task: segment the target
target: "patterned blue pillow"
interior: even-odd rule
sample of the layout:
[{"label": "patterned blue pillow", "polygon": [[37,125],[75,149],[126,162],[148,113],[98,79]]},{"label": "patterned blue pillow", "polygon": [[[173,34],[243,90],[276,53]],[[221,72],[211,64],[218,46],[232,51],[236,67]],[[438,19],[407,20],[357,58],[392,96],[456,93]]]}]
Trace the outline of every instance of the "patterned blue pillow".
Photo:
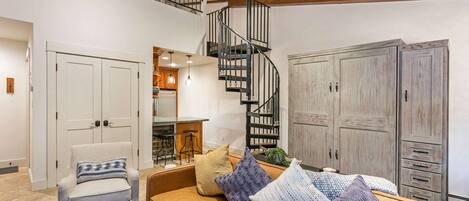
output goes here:
[{"label": "patterned blue pillow", "polygon": [[76,173],[77,179],[77,184],[89,181],[106,179],[115,178],[120,178],[127,179],[126,161],[126,157],[117,159],[99,162],[88,162],[86,161],[82,162],[78,162],[77,167]]},{"label": "patterned blue pillow", "polygon": [[254,196],[250,196],[251,201],[330,201],[327,197],[317,189],[315,187],[306,173],[300,166],[298,160],[293,159],[289,167],[274,181],[269,184],[264,188],[258,192]]},{"label": "patterned blue pillow", "polygon": [[239,162],[234,169],[233,172],[216,178],[215,181],[218,185],[223,191],[228,201],[249,201],[249,196],[254,194],[271,182],[271,179],[261,167],[257,164],[256,160],[252,155],[248,147],[245,150],[244,156]]},{"label": "patterned blue pillow", "polygon": [[[351,184],[356,179],[358,175],[343,175],[335,173],[327,172],[320,172],[306,171],[309,177],[318,190],[322,192],[331,200],[333,200],[339,196]],[[397,186],[391,182],[383,178],[371,176],[362,175],[363,178],[366,184],[370,189],[388,193],[393,195],[397,195]]]},{"label": "patterned blue pillow", "polygon": [[371,190],[367,185],[364,180],[362,176],[358,176],[353,180],[352,184],[350,184],[340,196],[333,200],[336,201],[380,201],[374,195]]}]

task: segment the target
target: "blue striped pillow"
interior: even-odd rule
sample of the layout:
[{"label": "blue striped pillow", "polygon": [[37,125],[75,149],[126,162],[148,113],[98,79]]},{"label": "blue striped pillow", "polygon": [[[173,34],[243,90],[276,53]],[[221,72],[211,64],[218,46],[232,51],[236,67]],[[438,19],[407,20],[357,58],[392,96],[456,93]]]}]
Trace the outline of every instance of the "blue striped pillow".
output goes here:
[{"label": "blue striped pillow", "polygon": [[127,177],[126,162],[126,158],[120,158],[116,159],[98,162],[94,162],[84,161],[78,162],[76,171],[77,183],[78,184],[89,181],[106,179],[115,178],[121,178],[126,179]]}]

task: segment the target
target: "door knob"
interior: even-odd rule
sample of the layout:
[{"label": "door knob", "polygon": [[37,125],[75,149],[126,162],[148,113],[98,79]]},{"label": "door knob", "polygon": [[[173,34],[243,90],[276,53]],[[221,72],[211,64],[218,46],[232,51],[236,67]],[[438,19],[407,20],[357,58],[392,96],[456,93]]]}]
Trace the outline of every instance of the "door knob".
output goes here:
[{"label": "door knob", "polygon": [[109,125],[109,121],[108,120],[104,120],[103,122],[103,126],[107,127]]}]

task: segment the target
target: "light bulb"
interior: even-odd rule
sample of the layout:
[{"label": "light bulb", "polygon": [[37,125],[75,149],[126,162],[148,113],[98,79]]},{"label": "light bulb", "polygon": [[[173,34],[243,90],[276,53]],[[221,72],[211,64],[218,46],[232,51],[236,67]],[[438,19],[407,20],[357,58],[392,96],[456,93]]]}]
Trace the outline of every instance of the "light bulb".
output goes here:
[{"label": "light bulb", "polygon": [[192,81],[189,75],[185,82],[186,86],[190,86]]}]

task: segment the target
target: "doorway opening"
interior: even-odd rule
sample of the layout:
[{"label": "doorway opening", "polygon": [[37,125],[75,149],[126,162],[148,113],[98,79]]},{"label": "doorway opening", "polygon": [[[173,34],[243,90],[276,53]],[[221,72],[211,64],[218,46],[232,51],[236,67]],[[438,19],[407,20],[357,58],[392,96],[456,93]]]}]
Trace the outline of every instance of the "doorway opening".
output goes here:
[{"label": "doorway opening", "polygon": [[32,33],[33,27],[31,23],[14,20],[0,17],[0,111],[0,128],[3,132],[0,132],[0,168],[0,174],[16,172],[21,168],[30,168],[32,163],[31,156],[31,147],[32,107],[32,87],[31,83],[32,73]]}]

